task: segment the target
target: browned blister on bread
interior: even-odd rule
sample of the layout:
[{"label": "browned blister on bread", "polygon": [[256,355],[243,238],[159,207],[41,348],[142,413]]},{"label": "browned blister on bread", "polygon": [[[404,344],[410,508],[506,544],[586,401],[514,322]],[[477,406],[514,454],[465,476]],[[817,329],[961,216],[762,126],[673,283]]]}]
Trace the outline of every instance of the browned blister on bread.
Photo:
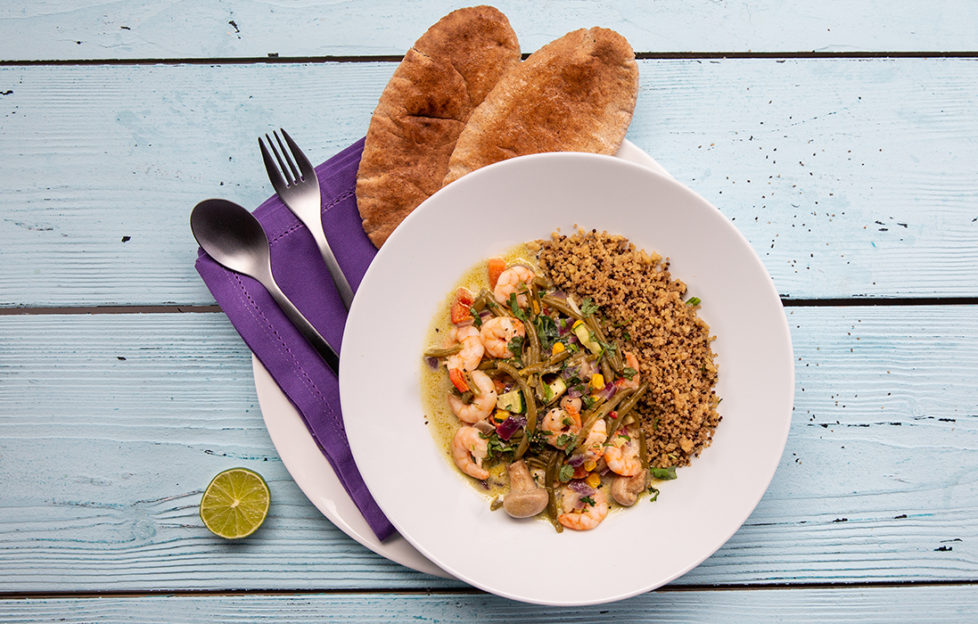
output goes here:
[{"label": "browned blister on bread", "polygon": [[544,46],[503,77],[471,116],[455,146],[444,183],[449,183],[474,170],[489,164],[517,156],[550,151],[573,151],[613,154],[619,149],[631,120],[638,92],[638,70],[633,51],[626,39],[614,31],[602,27],[574,31]]},{"label": "browned blister on bread", "polygon": [[455,10],[432,26],[407,53],[387,85],[371,118],[357,177],[356,191],[358,207],[365,231],[376,246],[380,247],[397,225],[426,198],[441,187],[455,143],[469,117],[506,71],[519,62],[520,54],[517,38],[505,16],[493,7],[480,6]]}]

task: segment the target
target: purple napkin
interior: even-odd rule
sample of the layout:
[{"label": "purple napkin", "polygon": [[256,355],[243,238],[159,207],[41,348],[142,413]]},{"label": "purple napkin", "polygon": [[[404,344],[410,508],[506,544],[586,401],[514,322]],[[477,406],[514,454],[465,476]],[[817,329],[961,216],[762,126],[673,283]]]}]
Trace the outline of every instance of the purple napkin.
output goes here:
[{"label": "purple napkin", "polygon": [[[337,378],[313,349],[301,336],[257,281],[225,269],[200,250],[195,267],[233,325],[301,414],[309,430],[333,468],[340,481],[378,538],[384,540],[396,531],[369,493],[352,456],[342,420]],[[273,273],[283,291],[335,349],[339,353],[347,314],[311,235],[276,195],[263,202],[254,212],[270,240]],[[355,196],[356,174],[363,147],[361,139],[316,168],[323,199],[323,217],[327,238],[341,268],[355,291],[377,251],[362,229]]]}]

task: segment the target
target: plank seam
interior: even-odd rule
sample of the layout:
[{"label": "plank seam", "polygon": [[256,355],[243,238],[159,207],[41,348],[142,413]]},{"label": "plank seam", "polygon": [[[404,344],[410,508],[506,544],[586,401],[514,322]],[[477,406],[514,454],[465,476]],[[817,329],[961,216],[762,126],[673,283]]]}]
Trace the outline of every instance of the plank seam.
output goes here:
[{"label": "plank seam", "polygon": [[[321,63],[354,63],[401,62],[403,55],[368,55],[284,56],[270,55],[246,57],[203,57],[110,59],[0,59],[0,66],[127,65],[199,65]],[[904,59],[957,58],[978,58],[978,51],[872,51],[861,52],[801,51],[741,52],[730,51],[716,52],[689,52],[638,52],[635,57],[640,60],[674,60],[769,59]],[[524,53],[521,58],[527,58],[530,54]]]},{"label": "plank seam", "polygon": [[[0,592],[0,600],[75,599],[91,599],[168,596],[181,597],[271,596],[340,595],[374,595],[378,594],[395,595],[472,595],[486,593],[473,587],[459,587],[438,589],[420,588],[308,589],[261,589],[201,590],[125,590],[106,592],[69,591],[51,592]],[[768,584],[758,583],[738,585],[710,585],[702,584],[680,585],[667,585],[653,591],[667,593],[712,591],[733,592],[766,590],[871,589],[884,589],[889,588],[978,586],[978,580],[945,580],[940,581],[872,582],[836,583],[776,583]]]}]

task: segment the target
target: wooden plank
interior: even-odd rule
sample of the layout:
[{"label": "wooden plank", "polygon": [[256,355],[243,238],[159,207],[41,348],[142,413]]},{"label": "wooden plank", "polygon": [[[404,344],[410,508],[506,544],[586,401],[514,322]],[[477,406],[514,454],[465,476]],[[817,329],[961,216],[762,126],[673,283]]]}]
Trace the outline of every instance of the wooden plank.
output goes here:
[{"label": "wooden plank", "polygon": [[[729,216],[758,251],[783,295],[794,298],[976,296],[978,287],[978,141],[978,62],[960,59],[795,60],[642,61],[641,94],[629,138]],[[220,195],[254,207],[271,192],[256,150],[255,136],[275,126],[286,126],[314,159],[323,160],[365,133],[370,112],[394,67],[392,63],[285,64],[281,65],[1,67],[0,150],[6,157],[0,177],[0,250],[0,306],[212,304],[192,266],[196,250],[188,226],[189,210],[200,199]]]},{"label": "wooden plank", "polygon": [[894,621],[945,623],[972,622],[978,599],[975,586],[912,586],[902,587],[771,590],[654,592],[608,605],[569,609],[527,605],[485,594],[383,595],[344,594],[111,597],[92,599],[49,598],[22,600],[0,600],[0,622],[98,621],[107,624],[117,623],[158,622],[164,610],[169,621],[203,624],[280,621],[285,613],[289,622],[402,622],[409,619],[446,624],[467,622],[584,623],[604,621],[675,623],[698,622],[751,622],[756,624],[790,622],[890,623]]},{"label": "wooden plank", "polygon": [[[257,0],[196,3],[148,1],[126,3],[84,0],[66,2],[15,0],[0,7],[0,59],[73,59],[198,58],[346,55],[400,55],[433,23],[451,10],[472,3],[448,1],[358,3],[350,1],[316,0],[291,4]],[[531,3],[503,0],[493,3],[508,15],[525,51],[530,52],[570,30],[597,25],[618,29],[639,52],[713,51],[756,52],[954,51],[978,49],[974,25],[978,19],[975,4],[962,0],[893,3],[880,0],[811,2],[766,0],[751,2],[641,2]]]},{"label": "wooden plank", "polygon": [[[273,589],[455,588],[456,584],[413,573],[376,556],[335,530],[291,483],[264,430],[252,388],[248,354],[221,314],[189,314],[0,316],[0,406],[0,569],[0,592]],[[792,430],[782,462],[766,496],[741,530],[716,554],[678,581],[676,585],[978,580],[978,373],[978,317],[975,306],[792,308],[787,312],[796,352],[797,390]],[[274,499],[268,524],[244,543],[223,543],[202,528],[195,507],[210,476],[236,464],[256,469],[268,478]]]}]

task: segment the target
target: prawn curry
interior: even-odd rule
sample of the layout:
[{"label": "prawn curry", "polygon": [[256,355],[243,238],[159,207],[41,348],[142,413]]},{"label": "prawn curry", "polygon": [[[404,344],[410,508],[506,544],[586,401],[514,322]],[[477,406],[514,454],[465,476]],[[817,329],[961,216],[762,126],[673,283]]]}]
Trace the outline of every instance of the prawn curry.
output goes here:
[{"label": "prawn curry", "polygon": [[647,389],[638,361],[627,345],[610,340],[597,303],[559,291],[529,258],[535,257],[530,245],[522,245],[503,258],[493,258],[474,267],[461,280],[430,327],[422,375],[425,412],[437,441],[460,472],[492,500],[491,506],[517,518],[540,516],[548,518],[558,532],[565,528],[580,531],[596,528],[614,506],[629,506],[652,487],[645,436],[634,409]]}]

